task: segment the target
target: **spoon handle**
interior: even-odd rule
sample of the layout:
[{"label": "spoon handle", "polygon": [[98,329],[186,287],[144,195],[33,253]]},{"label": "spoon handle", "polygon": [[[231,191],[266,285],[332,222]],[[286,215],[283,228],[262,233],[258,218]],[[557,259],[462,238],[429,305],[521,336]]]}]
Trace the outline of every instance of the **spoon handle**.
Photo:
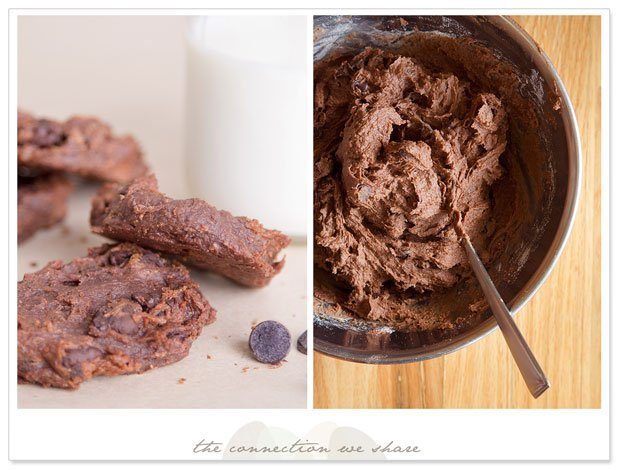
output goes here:
[{"label": "spoon handle", "polygon": [[529,390],[534,398],[538,398],[543,392],[549,388],[550,384],[544,373],[514,321],[508,309],[472,245],[469,239],[465,236],[462,240],[471,266],[500,328],[503,334],[514,359],[524,379]]}]

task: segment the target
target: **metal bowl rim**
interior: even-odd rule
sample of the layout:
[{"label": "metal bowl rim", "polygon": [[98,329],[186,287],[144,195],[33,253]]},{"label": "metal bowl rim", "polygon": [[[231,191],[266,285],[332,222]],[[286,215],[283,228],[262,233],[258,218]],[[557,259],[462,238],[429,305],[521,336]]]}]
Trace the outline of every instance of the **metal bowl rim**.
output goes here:
[{"label": "metal bowl rim", "polygon": [[[498,16],[491,20],[498,26],[514,34],[524,41],[531,53],[532,59],[539,69],[542,64],[547,70],[556,84],[567,114],[567,121],[565,121],[567,142],[572,144],[574,151],[569,156],[569,169],[565,204],[555,236],[546,255],[542,260],[539,267],[520,291],[510,309],[512,316],[516,315],[545,283],[556,265],[566,245],[573,227],[580,197],[582,172],[581,138],[574,109],[565,86],[552,62],[530,35],[511,18],[506,16]],[[493,316],[479,325],[434,350],[416,354],[411,350],[403,350],[401,355],[393,352],[378,354],[358,350],[350,351],[321,339],[314,338],[314,350],[332,357],[360,363],[381,364],[397,364],[417,362],[435,358],[451,353],[477,342],[495,330],[498,326]]]}]

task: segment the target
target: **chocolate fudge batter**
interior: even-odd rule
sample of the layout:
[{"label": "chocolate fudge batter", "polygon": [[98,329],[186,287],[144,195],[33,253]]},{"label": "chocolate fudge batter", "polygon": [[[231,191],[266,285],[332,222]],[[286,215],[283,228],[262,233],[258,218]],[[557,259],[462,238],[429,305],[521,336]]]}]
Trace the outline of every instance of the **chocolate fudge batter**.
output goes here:
[{"label": "chocolate fudge batter", "polygon": [[[512,163],[504,163],[510,156],[510,108],[519,104],[500,91],[513,86],[513,76],[495,74],[505,82],[494,88],[474,81],[473,74],[448,62],[428,64],[419,58],[369,47],[354,57],[336,58],[316,66],[315,87],[315,154],[314,169],[316,297],[355,315],[413,331],[454,330],[480,319],[486,306],[474,279],[459,240],[462,232],[469,236],[486,265],[495,263],[511,238],[521,234],[528,221],[526,192]],[[488,66],[480,60],[478,67]]]}]

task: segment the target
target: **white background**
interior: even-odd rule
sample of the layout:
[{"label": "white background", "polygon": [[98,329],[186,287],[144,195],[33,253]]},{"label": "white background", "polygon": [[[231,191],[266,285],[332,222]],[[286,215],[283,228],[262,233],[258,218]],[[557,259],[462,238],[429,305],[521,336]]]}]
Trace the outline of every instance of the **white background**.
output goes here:
[{"label": "white background", "polygon": [[[73,412],[59,411],[17,411],[15,407],[15,349],[14,306],[9,311],[9,331],[11,336],[9,369],[10,413],[10,458],[43,459],[55,458],[72,459],[106,458],[111,459],[191,459],[191,443],[207,434],[216,433],[224,439],[240,425],[257,418],[272,426],[283,426],[302,436],[315,425],[324,421],[353,426],[363,430],[377,440],[386,437],[414,443],[423,450],[416,458],[445,460],[458,459],[492,460],[605,459],[609,457],[609,337],[611,325],[609,321],[609,252],[608,248],[609,172],[608,120],[604,119],[602,172],[603,180],[602,214],[603,234],[603,393],[601,410],[438,410],[290,411],[220,412],[204,410],[189,413],[176,411]],[[518,6],[536,7],[551,6],[557,7],[608,6],[611,2],[529,2],[517,2]],[[603,113],[608,119],[608,61],[605,61],[603,77]],[[3,279],[3,290],[10,286],[8,300],[14,302],[14,278]],[[15,128],[15,90],[13,90],[9,116],[13,132]],[[380,6],[411,7],[411,2],[390,2],[383,0]],[[14,132],[10,146],[9,165],[14,172]],[[461,6],[461,3],[434,0],[432,6]],[[340,6],[359,7],[370,3],[358,0],[352,5],[348,2],[339,2]],[[226,6],[249,6],[253,2],[228,2]],[[497,2],[476,2],[475,6],[490,8]],[[603,59],[609,55],[609,45],[605,39],[603,46]],[[166,2],[150,1],[149,6],[171,6]],[[606,39],[609,20],[606,15],[602,29]],[[202,2],[177,2],[174,6],[187,5],[196,6]],[[15,267],[15,250],[11,250],[9,266]],[[13,198],[15,193],[14,179],[8,178]],[[459,13],[498,13],[486,10],[473,12],[460,10]],[[8,233],[13,249],[15,245],[14,231]],[[539,14],[539,12],[518,10],[517,14]],[[137,2],[121,2],[125,8],[129,3],[139,7]],[[616,44],[612,50],[616,57],[619,48]],[[106,2],[109,8],[120,2]],[[10,206],[5,199],[2,210]],[[7,122],[2,127],[6,137]],[[408,10],[408,15],[420,12]],[[508,15],[515,11],[500,11]],[[616,164],[612,169],[616,178]],[[566,14],[562,10],[553,14]]]},{"label": "white background", "polygon": [[90,16],[86,17],[66,17],[51,21],[44,17],[22,17],[18,22],[18,103],[21,108],[37,115],[63,120],[75,114],[95,115],[112,124],[114,132],[120,134],[131,133],[138,138],[153,172],[158,176],[161,189],[177,198],[190,196],[185,191],[185,173],[183,153],[183,118],[185,66],[184,30],[185,22],[183,17],[143,17],[133,18],[126,16],[111,18]]}]

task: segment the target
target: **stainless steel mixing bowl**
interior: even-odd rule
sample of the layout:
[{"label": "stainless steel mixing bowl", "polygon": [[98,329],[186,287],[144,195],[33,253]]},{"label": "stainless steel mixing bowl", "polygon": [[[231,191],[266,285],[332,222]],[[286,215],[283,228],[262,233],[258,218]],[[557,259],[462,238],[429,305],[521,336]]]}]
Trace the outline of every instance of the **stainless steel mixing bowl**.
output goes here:
[{"label": "stainless steel mixing bowl", "polygon": [[[541,112],[553,114],[559,124],[550,130],[539,129],[541,133],[546,132],[548,158],[553,168],[553,190],[543,231],[517,278],[507,285],[500,286],[499,290],[514,314],[526,304],[545,281],[556,263],[565,245],[574,220],[580,188],[581,162],[579,133],[574,111],[564,86],[549,59],[531,37],[509,18],[500,16],[484,17],[453,16],[375,17],[368,16],[348,17],[323,16],[314,18],[314,62],[321,60],[335,51],[356,52],[366,46],[389,47],[395,39],[416,31],[470,37],[482,43],[500,57],[514,64],[525,78],[521,92],[536,101]],[[400,331],[364,320],[333,317],[314,307],[314,349],[322,353],[350,361],[380,364],[415,362],[437,357],[455,351],[480,339],[495,329],[497,325],[491,314],[483,322],[454,336],[444,336],[441,332],[415,333]],[[554,102],[545,90],[551,90],[561,98],[562,106],[557,111],[553,107]]]}]

